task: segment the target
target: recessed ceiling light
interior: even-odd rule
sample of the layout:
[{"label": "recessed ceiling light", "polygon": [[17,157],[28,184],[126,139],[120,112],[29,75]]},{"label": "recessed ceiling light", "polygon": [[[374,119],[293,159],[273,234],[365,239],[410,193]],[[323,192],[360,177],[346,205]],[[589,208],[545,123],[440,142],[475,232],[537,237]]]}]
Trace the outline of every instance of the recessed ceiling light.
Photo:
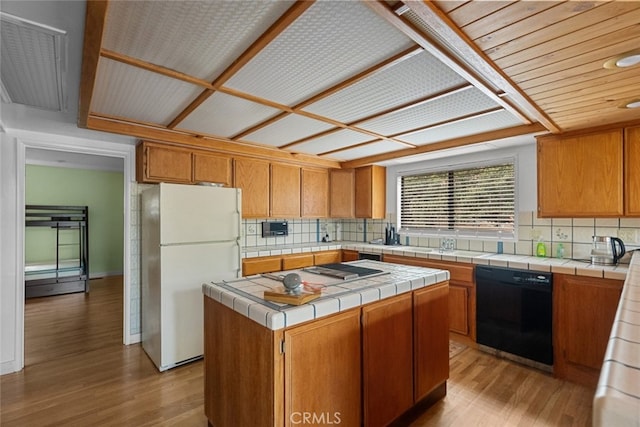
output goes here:
[{"label": "recessed ceiling light", "polygon": [[626,102],[621,105],[621,108],[625,108],[629,109],[636,108],[640,108],[640,98],[637,98]]},{"label": "recessed ceiling light", "polygon": [[604,68],[611,69],[615,69],[631,67],[640,64],[640,50],[634,50],[611,58],[604,63]]}]

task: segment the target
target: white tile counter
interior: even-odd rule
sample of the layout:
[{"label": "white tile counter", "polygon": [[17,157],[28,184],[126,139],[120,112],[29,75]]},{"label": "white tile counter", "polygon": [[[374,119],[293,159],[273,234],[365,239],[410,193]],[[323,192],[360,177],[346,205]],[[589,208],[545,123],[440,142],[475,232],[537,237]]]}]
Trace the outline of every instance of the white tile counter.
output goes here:
[{"label": "white tile counter", "polygon": [[300,274],[302,280],[314,284],[321,284],[325,286],[321,291],[321,297],[300,306],[295,306],[267,301],[262,298],[264,291],[283,287],[281,282],[258,275],[220,283],[203,284],[202,289],[205,295],[223,304],[237,312],[272,330],[276,330],[339,312],[393,296],[449,280],[449,271],[393,264],[367,260],[348,262],[360,267],[382,270],[383,274],[352,280],[343,280],[311,273],[301,270],[293,270],[279,274],[294,272]]},{"label": "white tile counter", "polygon": [[597,427],[614,426],[618,427],[635,426],[640,426],[640,252],[636,251],[629,266],[629,270],[618,306],[604,360],[593,404],[593,425]]},{"label": "white tile counter", "polygon": [[628,269],[628,264],[622,264],[615,266],[600,266],[592,265],[587,261],[507,254],[488,253],[468,251],[455,251],[442,253],[437,249],[409,246],[390,246],[353,242],[331,242],[329,243],[314,243],[272,247],[261,247],[251,248],[244,251],[243,257],[247,258],[309,252],[344,249],[376,254],[386,254],[449,261],[488,265],[575,275],[621,280],[625,280]]}]

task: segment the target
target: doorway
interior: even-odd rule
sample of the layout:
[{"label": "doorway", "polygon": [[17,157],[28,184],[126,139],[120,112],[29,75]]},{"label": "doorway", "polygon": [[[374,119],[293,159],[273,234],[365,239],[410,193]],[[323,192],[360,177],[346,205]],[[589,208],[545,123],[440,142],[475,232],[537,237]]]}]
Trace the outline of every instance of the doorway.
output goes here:
[{"label": "doorway", "polygon": [[[88,292],[67,293],[64,286],[51,285],[52,295],[26,299],[24,309],[24,365],[28,366],[68,355],[97,350],[117,338],[123,329],[124,217],[124,160],[119,158],[27,147],[25,157],[25,204],[44,206],[88,206],[88,259],[84,269],[88,274]],[[26,227],[24,235],[25,267],[43,265],[48,268],[50,277],[63,276],[71,269],[64,263],[74,263],[78,246],[73,237],[78,235],[70,230],[57,229],[55,233],[47,227]]]}]

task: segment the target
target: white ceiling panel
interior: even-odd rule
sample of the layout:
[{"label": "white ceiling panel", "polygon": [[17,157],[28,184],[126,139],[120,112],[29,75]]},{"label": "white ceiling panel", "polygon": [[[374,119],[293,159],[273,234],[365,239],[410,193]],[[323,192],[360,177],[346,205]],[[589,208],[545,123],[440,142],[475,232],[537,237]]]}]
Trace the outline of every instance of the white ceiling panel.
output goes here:
[{"label": "white ceiling panel", "polygon": [[453,119],[492,108],[499,105],[473,86],[469,88],[410,108],[394,112],[357,125],[362,128],[385,135],[390,135]]},{"label": "white ceiling panel", "polygon": [[408,148],[407,146],[393,141],[382,140],[377,142],[334,153],[332,153],[329,157],[344,161],[353,160],[358,158],[370,156]]},{"label": "white ceiling panel", "polygon": [[334,127],[333,125],[296,114],[289,114],[283,118],[242,138],[243,141],[252,142],[275,146],[281,146],[300,139],[316,134]]},{"label": "white ceiling panel", "polygon": [[230,137],[281,112],[280,110],[219,92],[216,92],[211,96],[180,123],[176,126],[181,129],[227,137]]},{"label": "white ceiling panel", "polygon": [[342,147],[349,146],[376,139],[370,135],[354,131],[348,129],[344,129],[324,136],[319,137],[292,147],[293,150],[309,154],[317,154],[338,149]]},{"label": "white ceiling panel", "polygon": [[408,103],[462,84],[467,83],[464,79],[447,67],[439,60],[427,52],[422,52],[392,66],[375,73],[349,87],[304,108],[303,110],[322,115],[347,123],[364,118],[385,110]]},{"label": "white ceiling panel", "polygon": [[91,108],[91,112],[130,118],[137,121],[157,123],[166,125],[186,107],[202,91],[200,87],[155,73],[107,59],[101,58],[99,62]]},{"label": "white ceiling panel", "polygon": [[228,86],[264,98],[292,106],[356,74],[413,45],[413,42],[385,21],[361,2],[349,1],[318,1],[226,83]]},{"label": "white ceiling panel", "polygon": [[113,1],[109,3],[106,29],[103,42],[104,48],[172,69],[207,80],[212,81],[237,58],[239,52],[244,51],[292,5],[293,1]]},{"label": "white ceiling panel", "polygon": [[419,132],[397,137],[397,139],[417,145],[423,145],[484,132],[506,128],[523,124],[520,120],[507,111],[502,110],[480,116],[424,130]]}]

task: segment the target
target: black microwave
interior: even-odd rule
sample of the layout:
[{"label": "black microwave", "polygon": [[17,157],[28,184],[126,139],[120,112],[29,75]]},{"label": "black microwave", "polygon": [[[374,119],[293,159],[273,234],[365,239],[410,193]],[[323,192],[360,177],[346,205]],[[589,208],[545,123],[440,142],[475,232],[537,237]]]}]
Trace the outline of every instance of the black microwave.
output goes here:
[{"label": "black microwave", "polygon": [[276,221],[274,222],[262,222],[262,237],[287,236],[288,234],[288,221]]}]

